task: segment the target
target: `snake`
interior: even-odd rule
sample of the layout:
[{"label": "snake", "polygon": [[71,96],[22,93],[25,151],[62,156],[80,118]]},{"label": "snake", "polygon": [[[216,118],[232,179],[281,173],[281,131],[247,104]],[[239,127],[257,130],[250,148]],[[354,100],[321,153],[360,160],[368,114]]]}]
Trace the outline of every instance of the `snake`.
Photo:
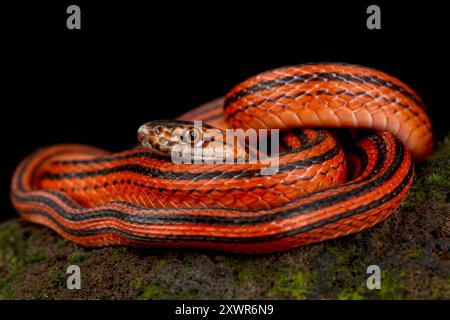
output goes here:
[{"label": "snake", "polygon": [[[308,63],[269,70],[249,78],[236,85],[225,96],[193,109],[174,120],[153,120],[141,126],[138,131],[139,144],[125,151],[113,153],[96,147],[79,144],[61,144],[40,148],[22,161],[13,174],[10,197],[13,205],[24,220],[46,226],[68,240],[85,247],[121,246],[212,249],[240,253],[273,253],[356,233],[376,225],[391,215],[406,197],[414,176],[414,163],[422,161],[434,150],[432,125],[424,102],[410,87],[395,77],[372,68],[346,63]],[[209,149],[217,161],[217,150],[224,150],[235,159],[238,152],[246,158],[245,144],[239,148],[224,142],[220,137],[226,130],[259,131],[267,129],[267,137],[278,130],[278,149],[267,153],[277,158],[278,168],[271,174],[261,174],[268,164],[260,162],[176,162],[169,156],[176,146],[184,145],[188,152],[199,146],[201,150]],[[206,141],[202,136],[212,128],[217,128],[219,139]],[[174,139],[174,132],[181,129],[189,134]]]}]

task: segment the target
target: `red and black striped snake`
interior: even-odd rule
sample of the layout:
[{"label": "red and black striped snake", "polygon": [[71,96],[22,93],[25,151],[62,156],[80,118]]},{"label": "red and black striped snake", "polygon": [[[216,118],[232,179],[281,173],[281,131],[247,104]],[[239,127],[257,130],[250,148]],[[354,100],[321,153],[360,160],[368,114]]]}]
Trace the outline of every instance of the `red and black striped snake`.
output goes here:
[{"label": "red and black striped snake", "polygon": [[[65,144],[39,149],[21,162],[13,176],[11,192],[12,203],[23,219],[47,226],[66,238],[83,246],[96,247],[112,245],[124,245],[154,247],[198,247],[246,253],[267,253],[285,250],[306,244],[347,235],[370,227],[385,219],[394,212],[406,195],[413,178],[413,158],[419,161],[427,157],[433,150],[432,128],[423,103],[413,90],[399,80],[380,71],[356,65],[328,63],[319,63],[280,68],[257,75],[237,85],[224,97],[189,112],[177,120],[200,120],[219,128],[280,129],[279,171],[271,175],[261,175],[262,164],[237,163],[196,164],[176,163],[144,147],[113,154],[90,146]],[[345,141],[355,140],[352,148],[343,148],[336,138],[339,130],[329,131],[323,128],[360,128],[358,136]],[[170,134],[171,127],[186,126],[189,122],[161,121],[157,133]],[[151,142],[151,134],[140,138]]]}]

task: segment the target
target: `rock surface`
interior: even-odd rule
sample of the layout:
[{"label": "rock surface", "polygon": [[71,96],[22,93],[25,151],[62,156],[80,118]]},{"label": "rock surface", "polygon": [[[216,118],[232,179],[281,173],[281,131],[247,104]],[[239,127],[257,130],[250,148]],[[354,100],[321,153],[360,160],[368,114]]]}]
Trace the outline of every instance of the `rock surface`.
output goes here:
[{"label": "rock surface", "polygon": [[[283,253],[267,255],[250,256],[207,251],[191,250],[135,249],[123,247],[88,250],[66,241],[46,228],[24,222],[17,218],[0,223],[0,299],[280,299],[450,299],[450,135],[436,153],[416,170],[416,178],[410,193],[398,211],[385,221],[369,230],[343,238],[303,247]],[[81,269],[82,286],[80,290],[70,290],[66,288],[67,266],[77,264]],[[366,285],[367,269],[371,265],[378,265],[381,270],[381,290],[369,290]]]}]

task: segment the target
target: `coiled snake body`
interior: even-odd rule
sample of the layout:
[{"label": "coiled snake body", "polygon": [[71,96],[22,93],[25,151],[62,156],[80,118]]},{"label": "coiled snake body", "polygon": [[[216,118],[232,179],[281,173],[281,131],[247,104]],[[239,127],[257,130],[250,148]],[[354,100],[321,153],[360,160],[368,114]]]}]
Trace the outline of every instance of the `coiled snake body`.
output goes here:
[{"label": "coiled snake body", "polygon": [[[322,63],[281,68],[260,74],[239,84],[228,93],[224,101],[219,99],[182,115],[181,120],[200,120],[220,128],[277,128],[283,130],[279,160],[279,171],[272,175],[260,175],[261,164],[237,163],[196,164],[176,163],[145,148],[137,148],[114,154],[86,145],[58,145],[40,149],[22,161],[14,173],[11,191],[12,203],[24,219],[47,226],[69,240],[85,246],[126,245],[156,247],[199,247],[247,253],[264,253],[280,251],[306,244],[351,234],[373,226],[393,213],[407,193],[413,178],[413,159],[422,160],[433,151],[433,142],[431,124],[421,99],[406,85],[394,77],[366,67],[344,64]],[[359,136],[350,151],[342,149],[334,134],[322,128],[352,128],[373,129]]]}]

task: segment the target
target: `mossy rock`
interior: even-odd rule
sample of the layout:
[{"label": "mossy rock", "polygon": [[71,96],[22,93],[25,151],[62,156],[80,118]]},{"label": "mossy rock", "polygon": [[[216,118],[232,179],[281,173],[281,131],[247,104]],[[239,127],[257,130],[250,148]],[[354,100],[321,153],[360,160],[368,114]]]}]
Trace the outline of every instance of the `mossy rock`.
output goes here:
[{"label": "mossy rock", "polygon": [[[334,240],[306,246],[282,253],[251,256],[199,250],[143,249],[120,247],[89,250],[64,240],[49,229],[24,222],[17,218],[0,223],[0,298],[5,299],[446,299],[450,298],[450,257],[449,253],[450,219],[450,135],[431,158],[416,168],[416,177],[410,192],[398,211],[385,221],[370,229],[357,234]],[[82,287],[78,290],[68,290],[66,284],[67,277],[66,270],[70,264],[76,264],[81,268]],[[381,288],[370,290],[366,287],[367,269],[371,265],[378,265],[381,271]]]}]

